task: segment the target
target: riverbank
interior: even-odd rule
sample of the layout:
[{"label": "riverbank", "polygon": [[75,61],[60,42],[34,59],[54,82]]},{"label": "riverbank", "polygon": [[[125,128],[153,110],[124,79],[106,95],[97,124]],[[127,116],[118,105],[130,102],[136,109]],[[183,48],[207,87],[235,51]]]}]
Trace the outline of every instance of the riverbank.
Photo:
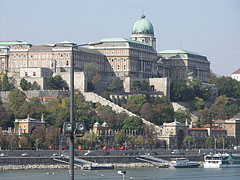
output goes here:
[{"label": "riverbank", "polygon": [[[24,165],[2,165],[0,166],[0,170],[27,170],[44,169],[68,169],[69,165],[67,164],[48,164],[50,165],[44,164],[28,164]],[[132,168],[149,167],[153,167],[153,165],[148,163],[132,163],[128,164],[118,163],[108,164],[110,165],[114,165],[115,168]],[[75,166],[76,169],[81,167],[79,167]],[[105,163],[104,165],[106,165]]]}]

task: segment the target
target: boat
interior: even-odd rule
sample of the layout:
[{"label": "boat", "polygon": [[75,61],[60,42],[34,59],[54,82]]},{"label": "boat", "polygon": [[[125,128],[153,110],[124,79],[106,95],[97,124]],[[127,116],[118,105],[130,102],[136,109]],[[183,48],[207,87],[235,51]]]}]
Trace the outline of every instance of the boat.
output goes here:
[{"label": "boat", "polygon": [[221,154],[205,155],[204,158],[204,168],[225,168],[236,167],[240,167],[240,154],[232,154],[231,152],[227,154]]},{"label": "boat", "polygon": [[169,163],[169,168],[197,168],[201,165],[200,164],[196,162],[192,162],[185,158],[176,158],[172,159]]},{"label": "boat", "polygon": [[110,170],[114,169],[114,165],[110,164],[86,164],[82,166],[81,169],[84,170]]}]

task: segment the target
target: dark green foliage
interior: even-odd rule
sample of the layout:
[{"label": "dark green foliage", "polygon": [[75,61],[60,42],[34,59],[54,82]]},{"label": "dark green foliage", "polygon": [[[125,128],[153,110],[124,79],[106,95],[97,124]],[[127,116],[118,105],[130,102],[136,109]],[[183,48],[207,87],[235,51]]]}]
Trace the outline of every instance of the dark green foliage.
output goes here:
[{"label": "dark green foliage", "polygon": [[181,111],[183,110],[179,110],[175,112],[174,113],[174,119],[176,119],[176,121],[183,123],[187,122],[186,121],[186,119],[189,124],[190,122],[191,121],[189,112]]},{"label": "dark green foliage", "polygon": [[138,117],[128,117],[126,118],[125,118],[123,127],[121,128],[124,130],[128,130],[126,129],[131,130],[138,130],[142,129],[143,123],[142,119]]},{"label": "dark green foliage", "polygon": [[39,90],[40,88],[40,87],[36,81],[33,82],[33,84],[27,81],[23,78],[22,78],[20,82],[20,87],[23,88],[21,89],[25,91],[30,90]]},{"label": "dark green foliage", "polygon": [[140,114],[141,106],[145,103],[147,102],[146,97],[143,95],[132,95],[132,96],[128,98],[126,106],[126,110],[127,109],[132,112],[139,115]]},{"label": "dark green foliage", "polygon": [[110,98],[110,94],[106,91],[104,91],[103,96],[101,96],[108,100],[112,100]]},{"label": "dark green foliage", "polygon": [[90,81],[88,81],[87,84],[87,91],[91,92],[95,90],[95,88],[94,84]]},{"label": "dark green foliage", "polygon": [[195,97],[197,97],[207,100],[209,97],[210,90],[208,88],[202,89],[201,86],[202,85],[201,81],[200,81],[196,79],[191,80],[185,79],[173,79],[171,80],[170,89],[170,93],[171,101],[193,101]]},{"label": "dark green foliage", "polygon": [[150,89],[149,84],[146,80],[140,81],[136,80],[132,82],[132,90],[138,92],[148,92]]},{"label": "dark green foliage", "polygon": [[235,98],[239,99],[240,97],[240,82],[236,81],[238,80],[233,79],[230,77],[224,77],[224,76],[219,78],[215,77],[212,77],[210,81],[210,83],[211,83],[215,84],[219,91],[219,95],[224,95],[231,98]]},{"label": "dark green foliage", "polygon": [[26,97],[25,92],[24,94],[21,90],[17,89],[12,89],[14,90],[11,90],[8,96],[9,100],[9,107],[11,111],[12,111],[16,118],[18,117],[18,114],[21,107],[26,101]]},{"label": "dark green foliage", "polygon": [[63,80],[61,76],[57,75],[54,77],[51,76],[47,77],[47,82],[46,80],[47,85],[47,88],[50,90],[62,90],[63,88],[67,88],[66,82]]},{"label": "dark green foliage", "polygon": [[113,78],[109,84],[108,88],[109,90],[114,92],[118,92],[123,90],[123,83],[119,78],[115,77],[116,78]]},{"label": "dark green foliage", "polygon": [[124,142],[125,143],[127,139],[127,137],[124,131],[120,131],[115,137],[116,144],[117,143],[119,146],[123,146]]},{"label": "dark green foliage", "polygon": [[14,83],[9,82],[9,79],[7,75],[5,74],[2,80],[1,82],[0,80],[0,87],[2,91],[10,91],[15,88],[13,84]]}]

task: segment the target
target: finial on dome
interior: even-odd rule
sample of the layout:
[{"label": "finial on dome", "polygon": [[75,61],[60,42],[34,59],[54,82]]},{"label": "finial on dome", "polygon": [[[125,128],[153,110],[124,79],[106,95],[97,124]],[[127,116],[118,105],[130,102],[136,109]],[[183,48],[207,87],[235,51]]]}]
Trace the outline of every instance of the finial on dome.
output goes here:
[{"label": "finial on dome", "polygon": [[141,18],[145,18],[146,16],[144,14],[144,9],[142,9],[142,14]]}]

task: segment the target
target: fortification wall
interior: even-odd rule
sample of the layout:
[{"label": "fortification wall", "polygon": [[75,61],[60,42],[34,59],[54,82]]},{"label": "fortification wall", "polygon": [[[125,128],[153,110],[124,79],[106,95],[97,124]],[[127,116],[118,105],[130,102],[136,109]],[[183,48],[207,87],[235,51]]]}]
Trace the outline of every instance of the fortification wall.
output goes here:
[{"label": "fortification wall", "polygon": [[[68,91],[56,90],[36,90],[32,91],[23,91],[26,95],[26,96],[30,98],[35,97],[56,97],[61,96],[66,97],[68,95]],[[7,92],[0,92],[1,100],[3,104],[7,104],[9,100],[8,96],[10,91],[5,91]]]}]

